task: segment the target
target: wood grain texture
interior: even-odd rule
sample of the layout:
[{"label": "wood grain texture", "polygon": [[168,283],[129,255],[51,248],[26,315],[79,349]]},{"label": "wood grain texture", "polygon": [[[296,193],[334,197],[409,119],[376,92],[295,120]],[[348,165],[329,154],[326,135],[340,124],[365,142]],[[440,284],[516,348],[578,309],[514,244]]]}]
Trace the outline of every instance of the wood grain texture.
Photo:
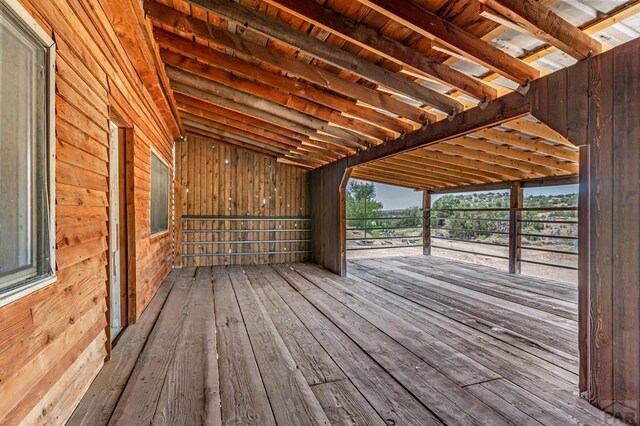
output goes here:
[{"label": "wood grain texture", "polygon": [[137,60],[144,54],[152,54],[147,40],[132,46],[142,32],[122,33],[122,26],[132,26],[143,13],[137,2],[121,1],[123,9],[114,11],[94,0],[37,1],[25,0],[21,4],[56,41],[56,177],[56,238],[57,280],[55,284],[0,308],[0,395],[0,424],[41,423],[60,424],[65,422],[103,364],[111,344],[107,340],[107,241],[108,219],[106,202],[108,191],[108,119],[117,117],[129,127],[130,141],[127,145],[127,153],[133,175],[127,188],[132,204],[126,207],[133,237],[128,251],[130,272],[130,322],[135,321],[170,270],[168,239],[149,241],[148,231],[149,185],[149,150],[152,145],[171,163],[172,140],[179,133],[156,73],[143,72],[141,67],[148,66]]},{"label": "wood grain texture", "polygon": [[[278,163],[275,158],[236,147],[223,142],[190,135],[187,140],[176,144],[176,180],[183,187],[181,212],[187,216],[223,216],[256,218],[248,221],[204,220],[183,220],[182,227],[183,254],[218,254],[242,252],[308,251],[309,241],[272,243],[267,241],[282,240],[310,240],[309,224],[306,220],[284,221],[259,220],[262,217],[307,217],[309,213],[309,172],[299,167]],[[182,257],[184,266],[195,266],[299,261],[309,258],[306,253],[285,253],[277,255],[261,254],[242,256],[218,256]],[[224,244],[232,240],[248,242],[236,244]],[[206,244],[206,242],[221,242],[217,244]],[[209,230],[213,232],[189,232]],[[284,231],[291,228],[293,232]],[[232,232],[240,230],[248,232]]]}]

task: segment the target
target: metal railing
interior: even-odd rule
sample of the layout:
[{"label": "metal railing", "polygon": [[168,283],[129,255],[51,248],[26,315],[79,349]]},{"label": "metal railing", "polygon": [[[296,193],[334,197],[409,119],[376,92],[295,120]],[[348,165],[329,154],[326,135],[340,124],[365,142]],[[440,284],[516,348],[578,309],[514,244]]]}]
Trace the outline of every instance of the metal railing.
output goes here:
[{"label": "metal railing", "polygon": [[[447,241],[504,248],[504,253],[496,252],[470,250],[462,246],[447,246],[440,244],[428,244],[432,248],[453,251],[507,260],[517,263],[526,263],[573,270],[577,270],[577,266],[540,260],[527,252],[547,253],[575,257],[577,263],[577,244],[572,245],[575,249],[566,248],[568,241],[577,242],[577,217],[573,217],[572,212],[577,212],[577,207],[557,207],[545,208],[525,207],[523,208],[481,208],[477,209],[465,208],[433,208],[428,211],[430,226],[430,240]],[[557,218],[531,217],[543,214],[550,216],[556,214]],[[574,228],[570,232],[557,226]],[[497,217],[485,217],[492,213]],[[557,232],[552,234],[544,232]]]},{"label": "metal railing", "polygon": [[[415,247],[422,247],[423,233],[422,217],[408,216],[392,216],[388,217],[350,217],[346,219],[347,223],[347,251],[364,250],[389,249]],[[413,221],[418,222],[418,226],[397,226],[392,224],[401,220]],[[356,247],[356,243],[363,243],[370,241],[385,241],[389,244],[371,245],[364,244]],[[411,230],[418,230],[418,234],[406,235],[399,235],[397,231],[408,231]],[[374,224],[371,226],[349,226],[349,223],[354,223]],[[391,241],[404,240],[406,244],[396,244]],[[362,236],[357,234],[363,232]],[[419,240],[419,245],[416,241]]]},{"label": "metal railing", "polygon": [[309,217],[272,217],[250,216],[241,217],[237,216],[182,216],[181,246],[183,258],[202,258],[248,256],[270,256],[296,254],[302,255],[310,253],[309,245],[311,241],[310,234],[311,230]]}]

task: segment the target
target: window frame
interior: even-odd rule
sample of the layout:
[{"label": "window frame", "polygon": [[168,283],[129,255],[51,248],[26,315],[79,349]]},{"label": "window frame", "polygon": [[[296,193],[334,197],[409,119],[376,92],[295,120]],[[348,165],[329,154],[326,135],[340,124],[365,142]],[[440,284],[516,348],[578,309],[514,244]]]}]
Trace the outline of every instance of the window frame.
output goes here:
[{"label": "window frame", "polygon": [[[167,167],[167,226],[165,230],[157,231],[152,233],[151,226],[152,211],[151,208],[151,199],[152,193],[150,188],[149,210],[150,216],[149,220],[150,232],[150,239],[155,239],[169,233],[170,229],[171,198],[170,197],[171,168],[168,162],[164,158],[154,147],[150,147],[150,162],[154,156],[162,163]],[[152,181],[151,174],[152,173],[151,162],[150,163],[150,181]]]},{"label": "window frame", "polygon": [[0,307],[4,306],[52,284],[57,281],[56,260],[56,230],[55,217],[56,213],[55,196],[55,178],[56,174],[55,163],[56,159],[55,118],[55,87],[56,71],[55,67],[56,57],[56,45],[54,41],[23,6],[16,0],[0,0],[12,16],[11,18],[22,24],[29,31],[36,41],[40,43],[46,52],[46,98],[44,102],[47,109],[45,116],[46,122],[45,141],[47,153],[47,174],[45,178],[48,188],[49,217],[44,219],[48,219],[49,225],[49,263],[51,274],[30,280],[26,280],[21,284],[16,283],[15,287],[4,291],[0,290]]}]

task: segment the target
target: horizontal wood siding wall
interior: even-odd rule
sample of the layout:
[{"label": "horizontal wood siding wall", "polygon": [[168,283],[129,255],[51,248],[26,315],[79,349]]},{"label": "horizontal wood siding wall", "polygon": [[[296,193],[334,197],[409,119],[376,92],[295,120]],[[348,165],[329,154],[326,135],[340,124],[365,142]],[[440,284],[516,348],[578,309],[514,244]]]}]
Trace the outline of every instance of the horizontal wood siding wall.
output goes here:
[{"label": "horizontal wood siding wall", "polygon": [[[309,217],[308,192],[308,180],[309,172],[301,168],[279,163],[272,157],[236,147],[232,145],[188,134],[187,140],[176,144],[176,177],[182,188],[182,214],[187,216],[282,217]],[[292,243],[199,244],[182,246],[182,254],[194,254],[240,252],[298,251],[308,250],[309,243],[296,242]],[[221,229],[301,229],[309,226],[307,221],[280,221],[250,220],[238,222],[226,221],[182,221],[183,230]],[[208,257],[204,256],[182,258],[182,266],[294,262],[308,259],[307,254],[277,254],[265,255]],[[183,233],[181,241],[225,241],[241,239],[248,241],[282,239],[308,239],[311,234],[303,232],[274,232],[261,233],[203,233],[193,234]]]},{"label": "horizontal wood siding wall", "polygon": [[134,250],[130,250],[134,271],[131,317],[139,316],[170,269],[170,237],[149,239],[149,148],[153,146],[172,164],[172,135],[132,64],[101,3],[96,0],[26,0],[22,3],[57,43],[56,104],[56,181],[57,283],[0,308],[0,424],[63,424],[103,364],[107,353],[107,258],[108,214],[108,121],[114,110],[131,126],[129,151],[133,159],[134,180],[129,190],[135,201],[127,208],[136,228]]},{"label": "horizontal wood siding wall", "polygon": [[312,227],[312,260],[320,265],[333,272],[340,275],[346,275],[346,208],[343,197],[343,185],[348,178],[347,159],[342,159],[311,171],[310,188]]}]

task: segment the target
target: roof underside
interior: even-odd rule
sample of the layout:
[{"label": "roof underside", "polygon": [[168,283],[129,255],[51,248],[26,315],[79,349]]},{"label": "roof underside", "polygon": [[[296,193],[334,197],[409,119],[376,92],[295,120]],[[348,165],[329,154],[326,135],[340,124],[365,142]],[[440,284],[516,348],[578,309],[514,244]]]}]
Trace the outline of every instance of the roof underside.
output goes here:
[{"label": "roof underside", "polygon": [[[510,92],[523,83],[640,36],[640,1],[606,0],[480,0],[240,0],[238,4],[224,0],[146,0],[145,5],[186,132],[201,135],[278,157],[278,161],[314,168],[414,130]],[[421,189],[573,174],[577,173],[578,152],[566,140],[533,118],[527,117],[493,128],[357,167],[353,177]]]}]

